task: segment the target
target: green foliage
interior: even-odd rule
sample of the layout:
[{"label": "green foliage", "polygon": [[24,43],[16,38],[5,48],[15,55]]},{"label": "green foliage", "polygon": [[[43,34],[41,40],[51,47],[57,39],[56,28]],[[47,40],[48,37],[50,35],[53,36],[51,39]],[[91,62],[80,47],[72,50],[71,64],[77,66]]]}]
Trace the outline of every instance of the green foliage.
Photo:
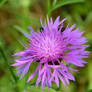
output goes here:
[{"label": "green foliage", "polygon": [[53,5],[49,8],[48,12],[49,14],[56,9],[63,6],[68,4],[77,3],[84,2],[84,0],[61,0],[56,2],[55,0],[54,0]]},{"label": "green foliage", "polygon": [[14,29],[15,27],[19,32],[23,34],[29,32],[25,30],[24,29],[17,25],[14,25]]},{"label": "green foliage", "polygon": [[0,7],[2,7],[5,3],[7,0],[0,0]]},{"label": "green foliage", "polygon": [[[41,88],[33,86],[29,87],[28,87],[24,90],[22,91],[25,92],[41,92]],[[50,88],[49,87],[49,91],[47,87],[45,87],[43,91],[44,92],[56,92],[54,89]]]},{"label": "green foliage", "polygon": [[89,74],[88,79],[89,83],[88,88],[88,90],[92,90],[92,61],[90,64],[89,62],[88,72],[88,76]]}]

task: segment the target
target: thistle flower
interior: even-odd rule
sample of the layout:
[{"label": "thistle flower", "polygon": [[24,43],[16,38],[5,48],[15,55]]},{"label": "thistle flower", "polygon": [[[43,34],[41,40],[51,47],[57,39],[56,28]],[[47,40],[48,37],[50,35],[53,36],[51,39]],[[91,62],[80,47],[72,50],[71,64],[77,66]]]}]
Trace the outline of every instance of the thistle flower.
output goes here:
[{"label": "thistle flower", "polygon": [[42,23],[42,20],[41,23],[42,28],[40,32],[36,33],[32,28],[33,27],[29,27],[31,31],[31,34],[29,35],[24,33],[24,35],[30,39],[29,47],[27,48],[26,46],[25,50],[14,54],[13,56],[17,57],[16,62],[15,64],[12,64],[12,66],[18,66],[17,69],[21,69],[16,73],[18,74],[22,73],[20,77],[20,79],[27,73],[32,62],[37,62],[37,60],[39,64],[35,71],[30,75],[27,81],[28,82],[35,76],[38,71],[38,75],[36,85],[37,87],[39,84],[41,80],[42,82],[42,89],[44,88],[45,84],[46,84],[48,88],[52,86],[52,82],[56,83],[56,84],[59,88],[59,79],[60,79],[62,83],[66,86],[68,83],[69,85],[69,80],[75,81],[75,79],[73,75],[72,76],[71,71],[77,71],[76,69],[72,69],[70,66],[70,64],[76,65],[76,66],[80,67],[84,67],[84,64],[88,62],[85,61],[81,59],[83,58],[87,58],[89,53],[88,51],[84,51],[86,50],[84,49],[88,47],[88,45],[84,45],[87,41],[87,39],[81,35],[84,33],[78,30],[80,29],[73,29],[75,28],[75,24],[70,27],[69,28],[69,24],[62,32],[63,25],[63,23],[66,19],[61,20],[63,21],[59,21],[60,16],[59,18],[58,16],[54,23],[52,17],[49,22],[48,16],[47,19],[47,24],[45,20],[44,26]]}]

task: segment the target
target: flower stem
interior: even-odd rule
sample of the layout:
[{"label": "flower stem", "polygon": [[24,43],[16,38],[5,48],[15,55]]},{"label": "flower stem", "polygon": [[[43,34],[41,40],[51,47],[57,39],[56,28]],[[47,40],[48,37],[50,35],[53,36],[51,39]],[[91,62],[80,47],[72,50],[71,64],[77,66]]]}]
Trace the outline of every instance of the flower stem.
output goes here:
[{"label": "flower stem", "polygon": [[12,76],[15,81],[16,82],[17,82],[17,78],[14,73],[11,67],[8,62],[8,59],[4,50],[1,46],[0,49],[0,51],[3,58],[6,64],[7,65],[10,72]]}]

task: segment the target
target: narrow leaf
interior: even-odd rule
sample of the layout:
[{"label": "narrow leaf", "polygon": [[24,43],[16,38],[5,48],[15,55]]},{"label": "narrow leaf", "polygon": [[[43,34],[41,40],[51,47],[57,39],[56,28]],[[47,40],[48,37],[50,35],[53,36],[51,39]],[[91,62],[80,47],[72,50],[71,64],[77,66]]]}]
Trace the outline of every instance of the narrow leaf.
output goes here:
[{"label": "narrow leaf", "polygon": [[23,33],[28,33],[28,31],[24,30],[24,29],[17,25],[14,25],[14,29],[15,27],[20,33],[25,34]]},{"label": "narrow leaf", "polygon": [[49,13],[58,8],[68,4],[77,3],[84,2],[84,0],[61,0],[52,5],[53,6],[49,8],[51,9],[48,10],[48,14]]}]

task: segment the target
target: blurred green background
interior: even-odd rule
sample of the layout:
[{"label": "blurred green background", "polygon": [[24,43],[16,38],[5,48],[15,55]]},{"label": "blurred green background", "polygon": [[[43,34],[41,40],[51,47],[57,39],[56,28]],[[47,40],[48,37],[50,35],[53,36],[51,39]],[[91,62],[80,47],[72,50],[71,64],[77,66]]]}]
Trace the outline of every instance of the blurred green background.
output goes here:
[{"label": "blurred green background", "polygon": [[[40,18],[44,21],[46,17],[47,13],[49,17],[52,16],[54,20],[58,16],[62,17],[60,18],[62,19],[66,17],[67,18],[67,22],[66,20],[65,25],[69,23],[70,25],[75,24],[81,30],[85,31],[85,32],[84,36],[88,38],[88,43],[86,44],[90,44],[90,46],[87,50],[91,51],[91,52],[88,59],[85,59],[89,62],[82,68],[76,68],[79,69],[79,73],[73,73],[76,79],[75,83],[71,81],[70,83],[71,84],[66,87],[61,83],[60,84],[60,88],[57,88],[57,87],[54,83],[51,89],[48,91],[46,87],[44,88],[43,92],[88,92],[92,92],[92,49],[92,0],[0,0],[0,92],[41,92],[41,86],[37,87],[34,86],[36,79],[37,75],[30,83],[26,83],[26,81],[30,73],[25,76],[20,80],[19,81],[17,75],[16,77],[16,72],[17,72],[15,68],[10,66],[10,64],[15,62],[13,56],[12,58],[12,54],[19,51],[24,50],[24,48],[19,41],[20,41],[23,43],[25,40],[25,44],[28,44],[28,40],[23,34],[23,32],[29,33],[30,29],[29,31],[28,26],[32,26],[36,31],[39,31],[41,26],[40,23]],[[33,72],[35,69],[34,63],[31,67],[30,72]]]}]

